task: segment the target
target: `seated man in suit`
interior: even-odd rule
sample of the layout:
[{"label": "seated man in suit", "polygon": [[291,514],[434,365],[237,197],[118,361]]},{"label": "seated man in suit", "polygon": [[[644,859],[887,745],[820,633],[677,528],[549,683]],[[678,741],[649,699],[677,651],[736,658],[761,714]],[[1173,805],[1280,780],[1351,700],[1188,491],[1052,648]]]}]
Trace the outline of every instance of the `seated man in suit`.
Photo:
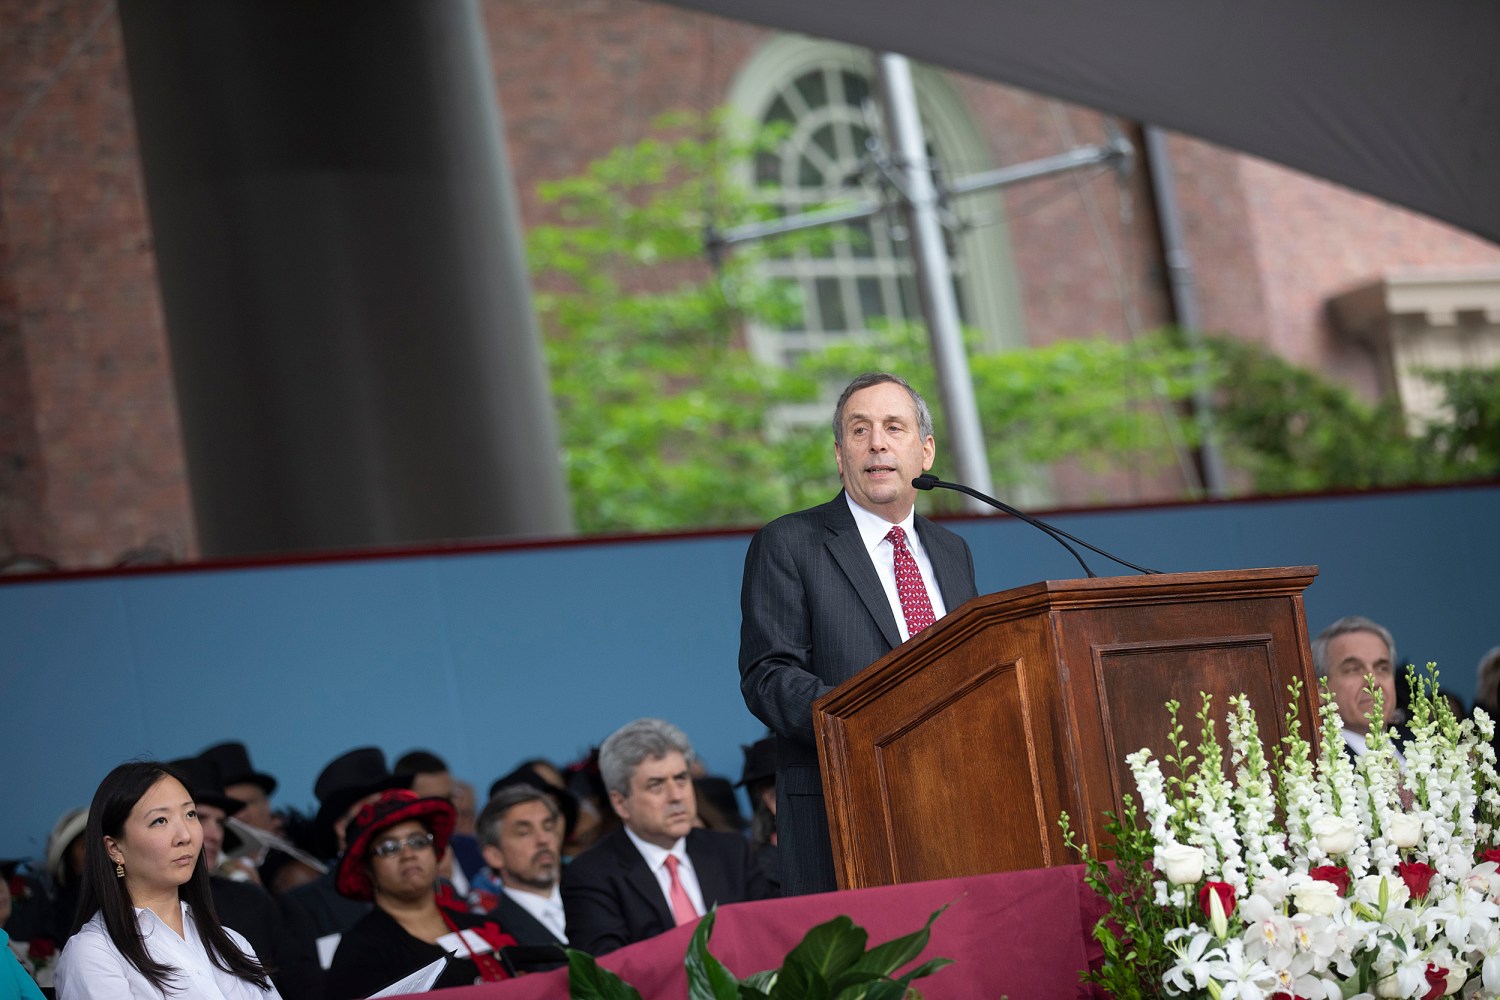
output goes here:
[{"label": "seated man in suit", "polygon": [[482,895],[489,904],[488,914],[522,946],[563,946],[568,943],[563,903],[558,883],[562,865],[561,849],[564,825],[559,809],[548,794],[526,784],[502,786],[481,812],[475,827],[487,867],[474,884],[493,887]]},{"label": "seated man in suit", "polygon": [[[1388,629],[1362,616],[1347,616],[1329,625],[1312,642],[1312,652],[1316,674],[1320,678],[1327,678],[1329,691],[1337,705],[1343,726],[1342,733],[1348,753],[1356,759],[1366,753],[1366,736],[1369,730],[1368,716],[1375,701],[1367,686],[1369,680],[1382,693],[1384,727],[1392,725],[1397,705],[1395,682],[1395,650],[1393,636]],[[1396,754],[1400,758],[1399,741]]]},{"label": "seated man in suit", "polygon": [[561,887],[567,920],[567,936],[572,946],[597,955],[656,935],[702,916],[712,905],[767,898],[768,886],[743,836],[695,828],[696,803],[690,770],[693,752],[685,735],[673,725],[657,719],[640,719],[619,729],[600,746],[599,765],[613,808],[624,824],[566,867]]}]

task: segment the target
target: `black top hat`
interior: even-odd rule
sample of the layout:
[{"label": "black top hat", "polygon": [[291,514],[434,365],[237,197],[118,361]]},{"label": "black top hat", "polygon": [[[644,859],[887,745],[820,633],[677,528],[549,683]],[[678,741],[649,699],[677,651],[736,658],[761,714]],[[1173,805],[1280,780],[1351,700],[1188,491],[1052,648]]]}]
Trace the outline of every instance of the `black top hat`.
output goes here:
[{"label": "black top hat", "polygon": [[493,798],[498,791],[507,786],[519,784],[534,788],[553,797],[563,818],[565,826],[564,840],[568,833],[576,828],[579,809],[578,798],[568,790],[548,782],[529,765],[522,765],[493,782],[489,790],[489,798]]},{"label": "black top hat", "polygon": [[199,756],[170,761],[169,765],[183,777],[188,791],[197,804],[205,804],[219,809],[232,816],[244,807],[246,803],[226,795],[223,790],[223,783],[213,761]]},{"label": "black top hat", "polygon": [[205,749],[198,755],[213,762],[224,786],[243,784],[256,784],[269,796],[276,790],[277,782],[272,776],[256,771],[253,767],[246,747],[241,742],[224,742]]},{"label": "black top hat", "polygon": [[315,781],[314,792],[320,804],[315,824],[329,828],[358,801],[370,795],[392,789],[410,787],[412,775],[393,775],[387,766],[384,753],[377,747],[370,746],[347,751],[327,764]]},{"label": "black top hat", "polygon": [[[212,761],[201,756],[170,761],[169,765],[185,779],[185,784],[196,805],[205,805],[222,810],[229,817],[245,807],[245,803],[226,795],[216,767]],[[222,851],[231,852],[240,846],[241,837],[226,826],[223,837]]]},{"label": "black top hat", "polygon": [[776,777],[776,742],[774,737],[765,737],[750,745],[742,745],[744,760],[742,774],[737,786],[745,786],[756,781]]}]

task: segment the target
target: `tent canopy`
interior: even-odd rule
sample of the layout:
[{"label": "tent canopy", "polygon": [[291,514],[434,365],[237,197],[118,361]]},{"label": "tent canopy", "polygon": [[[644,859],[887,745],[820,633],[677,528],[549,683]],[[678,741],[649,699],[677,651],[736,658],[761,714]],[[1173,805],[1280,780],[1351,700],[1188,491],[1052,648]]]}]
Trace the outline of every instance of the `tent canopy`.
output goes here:
[{"label": "tent canopy", "polygon": [[680,7],[889,51],[1198,137],[1278,162],[1430,215],[1500,243],[1500,4],[1485,0],[873,0],[666,0]]}]

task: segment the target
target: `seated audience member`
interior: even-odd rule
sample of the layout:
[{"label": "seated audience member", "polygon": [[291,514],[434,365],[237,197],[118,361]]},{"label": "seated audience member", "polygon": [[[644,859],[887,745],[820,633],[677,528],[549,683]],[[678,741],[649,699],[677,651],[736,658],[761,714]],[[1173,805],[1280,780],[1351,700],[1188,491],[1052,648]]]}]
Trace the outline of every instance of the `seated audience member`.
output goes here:
[{"label": "seated audience member", "polygon": [[448,961],[434,988],[476,984],[508,978],[497,955],[499,948],[516,943],[491,919],[441,908],[436,901],[437,857],[446,848],[454,822],[454,809],[446,799],[422,798],[408,790],[392,790],[363,805],[347,826],[348,845],[337,868],[337,889],[352,900],[373,901],[373,907],[343,935],[327,975],[325,991],[326,1000],[348,1000],[365,997],[443,958]]},{"label": "seated audience member", "polygon": [[[12,950],[9,937],[4,930],[0,930],[0,997],[19,1000],[45,1000],[40,988]],[[0,896],[4,896],[0,908],[0,927],[4,924],[9,916],[9,891],[7,887],[0,887]]]},{"label": "seated audience member", "polygon": [[1476,672],[1476,686],[1473,702],[1474,708],[1483,708],[1491,718],[1500,722],[1500,646],[1494,646],[1479,661]]},{"label": "seated audience member", "polygon": [[282,838],[296,853],[272,847],[259,869],[262,884],[273,896],[278,897],[296,888],[314,881],[327,872],[329,866],[316,858],[318,837],[314,831],[315,820],[292,807],[277,815],[282,823]]},{"label": "seated audience member", "polygon": [[[440,798],[452,802],[457,784],[444,760],[432,752],[421,749],[409,751],[396,761],[391,770],[398,775],[411,775],[410,789],[422,797]],[[477,840],[470,834],[460,834],[456,832],[450,842],[450,852],[439,859],[439,875],[452,884],[459,899],[467,895],[470,879],[482,866]]]},{"label": "seated audience member", "polygon": [[733,785],[724,777],[705,774],[693,776],[693,781],[697,810],[697,824],[705,829],[742,834],[748,825],[739,808]]},{"label": "seated audience member", "polygon": [[561,848],[563,824],[557,805],[548,794],[524,783],[502,787],[481,812],[477,825],[486,866],[482,883],[476,880],[478,902],[523,946],[566,945],[566,922],[558,883],[562,866]]},{"label": "seated audience member", "polygon": [[78,904],[81,881],[86,855],[84,837],[88,816],[87,807],[80,807],[63,813],[56,822],[47,839],[45,865],[51,881],[52,937],[59,948],[71,935]]},{"label": "seated audience member", "polygon": [[645,939],[698,918],[712,905],[765,898],[769,890],[743,836],[695,828],[696,805],[689,767],[694,751],[683,732],[659,719],[640,719],[611,734],[599,750],[600,769],[614,811],[624,825],[564,868],[562,890],[570,945],[596,955]]},{"label": "seated audience member", "polygon": [[560,776],[555,767],[543,760],[523,762],[511,771],[492,782],[489,789],[489,798],[493,799],[502,789],[516,785],[522,785],[549,795],[558,810],[563,824],[562,835],[565,843],[579,821],[580,800],[564,785],[552,779]]},{"label": "seated audience member", "polygon": [[570,821],[564,843],[564,856],[569,859],[580,855],[611,833],[620,828],[620,822],[609,803],[608,792],[600,775],[598,761],[599,747],[593,747],[585,757],[568,765],[566,769],[566,787],[573,796],[577,806],[576,822]]},{"label": "seated audience member", "polygon": [[456,814],[455,837],[460,834],[477,838],[476,826],[477,810],[474,787],[470,782],[455,778],[452,799]]},{"label": "seated audience member", "polygon": [[280,996],[246,938],[219,923],[212,900],[207,867],[202,856],[202,831],[193,800],[181,776],[165,763],[135,761],[120,765],[104,778],[94,796],[85,835],[86,860],[81,885],[80,925],[59,958],[55,978],[58,1000],[145,998],[174,994],[240,1000],[260,1000]]},{"label": "seated audience member", "polygon": [[[314,825],[319,835],[334,843],[337,855],[344,851],[346,825],[363,805],[374,801],[384,791],[407,786],[411,777],[393,775],[387,768],[384,753],[374,746],[348,751],[327,764],[315,782],[314,791],[320,806]],[[336,867],[331,865],[327,873],[278,897],[295,954],[300,958],[314,953],[321,967],[327,969],[340,935],[368,912],[369,904],[346,897],[336,888]]]},{"label": "seated audience member", "polygon": [[270,799],[278,784],[273,776],[257,771],[251,763],[247,748],[241,742],[224,742],[205,749],[198,756],[210,762],[222,780],[224,794],[243,803],[243,808],[235,814],[237,819],[251,826],[279,835],[283,833],[282,821],[272,810]]},{"label": "seated audience member", "polygon": [[1356,759],[1366,752],[1366,738],[1369,728],[1368,715],[1373,710],[1374,699],[1367,687],[1370,682],[1383,696],[1383,724],[1388,727],[1392,724],[1397,705],[1395,682],[1395,646],[1391,633],[1382,626],[1362,616],[1349,616],[1337,620],[1322,631],[1312,642],[1312,653],[1317,677],[1327,678],[1329,692],[1336,704],[1342,723],[1342,734],[1349,754]]},{"label": "seated audience member", "polygon": [[780,895],[780,863],[776,832],[776,757],[774,737],[766,737],[749,746],[743,746],[744,762],[739,785],[745,788],[752,810],[749,832],[749,837],[756,862],[764,874],[773,895]]},{"label": "seated audience member", "polygon": [[203,860],[210,874],[209,887],[218,918],[225,927],[234,929],[248,940],[284,998],[317,1000],[319,985],[318,971],[310,951],[299,957],[293,954],[276,901],[256,882],[236,880],[220,871],[220,857],[227,843],[232,847],[234,836],[226,827],[227,819],[245,808],[244,802],[225,794],[212,758],[198,757],[171,762],[184,779],[195,804],[202,833]]}]

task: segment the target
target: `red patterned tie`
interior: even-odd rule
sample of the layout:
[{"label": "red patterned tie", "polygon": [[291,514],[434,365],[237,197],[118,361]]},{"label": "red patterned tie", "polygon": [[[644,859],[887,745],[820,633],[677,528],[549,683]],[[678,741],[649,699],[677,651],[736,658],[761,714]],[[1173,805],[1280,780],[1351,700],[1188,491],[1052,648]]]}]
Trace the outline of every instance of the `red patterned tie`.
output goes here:
[{"label": "red patterned tie", "polygon": [[904,530],[899,526],[894,526],[885,537],[893,544],[896,587],[910,638],[935,622],[935,617],[931,602],[919,568],[907,545]]},{"label": "red patterned tie", "polygon": [[665,861],[669,873],[670,885],[669,895],[675,923],[679,926],[697,919],[698,914],[678,875],[679,858],[669,854]]}]

